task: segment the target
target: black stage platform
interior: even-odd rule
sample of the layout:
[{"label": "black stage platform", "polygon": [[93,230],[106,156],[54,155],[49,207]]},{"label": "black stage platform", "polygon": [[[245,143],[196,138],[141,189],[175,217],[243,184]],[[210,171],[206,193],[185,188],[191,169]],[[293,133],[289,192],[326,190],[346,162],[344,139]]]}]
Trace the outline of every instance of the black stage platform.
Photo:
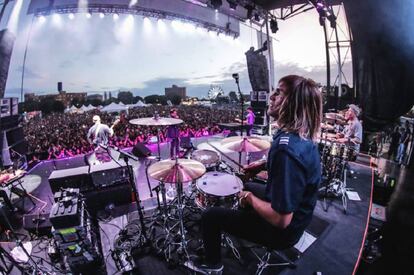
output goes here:
[{"label": "black stage platform", "polygon": [[[349,201],[347,214],[344,214],[340,199],[334,199],[330,205],[327,212],[323,211],[322,200],[318,201],[314,214],[314,219],[306,232],[306,236],[299,241],[294,250],[285,252],[288,256],[299,257],[296,261],[297,269],[288,269],[270,268],[263,274],[312,274],[317,271],[327,274],[352,274],[358,259],[363,242],[371,200],[372,186],[372,171],[369,166],[351,163],[351,167],[355,172],[352,178],[348,178],[347,186],[357,192],[362,201]],[[47,179],[53,170],[71,168],[84,165],[84,158],[81,156],[72,158],[52,161],[45,161],[35,166],[24,179],[25,185],[32,195],[48,203],[43,212],[48,213],[53,200],[52,193]],[[116,270],[111,258],[108,254],[109,249],[113,247],[113,241],[121,228],[137,217],[134,205],[126,205],[112,210],[112,217],[100,223],[102,249],[105,255],[107,271],[108,274],[115,274]],[[240,252],[242,256],[242,264],[235,258],[229,249],[223,249],[225,268],[224,274],[254,274],[257,262],[248,249],[240,248]],[[136,259],[138,274],[186,274],[190,271],[183,267],[170,268],[167,263],[155,255],[147,255]],[[146,212],[157,206],[155,196],[151,198],[147,184],[144,161],[132,162],[138,190]],[[219,142],[222,136],[193,139],[194,146],[205,149],[207,140],[214,144]],[[166,159],[169,149],[167,144],[161,144],[161,156]],[[237,161],[239,154],[224,152],[230,157]],[[252,154],[251,159],[254,160],[262,157],[264,153]],[[227,158],[222,156],[222,159],[230,165],[235,166]],[[154,180],[150,180],[152,188],[159,184]],[[150,148],[155,156],[156,145],[151,145]],[[31,212],[34,214],[38,213],[40,202],[38,208]],[[232,239],[237,246],[240,241]],[[45,255],[43,250],[39,255]],[[39,252],[38,246],[35,252]]]}]

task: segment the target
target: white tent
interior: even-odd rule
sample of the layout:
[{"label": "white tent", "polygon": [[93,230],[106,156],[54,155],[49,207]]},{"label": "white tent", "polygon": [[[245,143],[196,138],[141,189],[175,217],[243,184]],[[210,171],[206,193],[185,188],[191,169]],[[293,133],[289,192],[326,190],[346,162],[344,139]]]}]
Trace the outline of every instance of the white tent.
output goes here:
[{"label": "white tent", "polygon": [[72,105],[71,107],[66,109],[65,112],[66,114],[66,112],[71,113],[81,113],[84,111],[80,108],[75,107],[77,106]]},{"label": "white tent", "polygon": [[133,104],[129,104],[128,107],[130,108],[143,107],[147,106],[146,104],[141,101],[136,102],[138,103]]},{"label": "white tent", "polygon": [[128,106],[123,105],[112,102],[112,103],[106,106],[101,109],[101,112],[118,113],[122,111],[124,111],[128,112]]}]

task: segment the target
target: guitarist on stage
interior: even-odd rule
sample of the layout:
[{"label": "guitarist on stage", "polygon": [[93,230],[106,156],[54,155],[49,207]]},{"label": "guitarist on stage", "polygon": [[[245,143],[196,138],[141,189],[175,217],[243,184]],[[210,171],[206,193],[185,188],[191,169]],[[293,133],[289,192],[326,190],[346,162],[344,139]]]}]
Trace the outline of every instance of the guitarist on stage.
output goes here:
[{"label": "guitarist on stage", "polygon": [[[95,151],[89,159],[89,164],[97,164],[110,161],[110,157],[107,151],[98,145],[108,145],[109,138],[113,136],[114,132],[113,128],[120,122],[118,118],[110,128],[107,124],[102,124],[99,116],[94,114],[93,119],[94,125],[90,128],[87,134],[87,139],[89,143],[95,145]],[[95,154],[95,158],[91,157]]]}]

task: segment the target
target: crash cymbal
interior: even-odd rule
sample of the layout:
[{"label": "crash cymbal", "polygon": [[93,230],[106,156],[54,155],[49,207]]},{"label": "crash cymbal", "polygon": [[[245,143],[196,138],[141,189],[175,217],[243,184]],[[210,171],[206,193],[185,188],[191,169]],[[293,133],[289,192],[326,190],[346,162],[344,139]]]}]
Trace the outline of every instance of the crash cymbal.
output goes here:
[{"label": "crash cymbal", "polygon": [[175,125],[183,123],[183,120],[174,118],[161,117],[155,118],[157,117],[145,117],[147,118],[142,118],[132,119],[128,122],[135,125],[148,126],[164,126]]},{"label": "crash cymbal", "polygon": [[188,159],[179,159],[175,160],[165,160],[152,164],[148,169],[148,175],[153,178],[160,181],[168,183],[188,182],[196,179],[202,176],[206,171],[205,166],[201,163],[197,161]]},{"label": "crash cymbal", "polygon": [[223,147],[224,147],[229,150],[237,152],[257,152],[265,150],[270,148],[271,145],[269,141],[264,140],[260,138],[243,136],[244,137],[238,136],[233,136],[235,137],[231,137],[223,139],[221,143]]},{"label": "crash cymbal", "polygon": [[335,127],[331,125],[325,123],[321,123],[321,128],[325,130],[331,130],[331,131],[335,129]]}]

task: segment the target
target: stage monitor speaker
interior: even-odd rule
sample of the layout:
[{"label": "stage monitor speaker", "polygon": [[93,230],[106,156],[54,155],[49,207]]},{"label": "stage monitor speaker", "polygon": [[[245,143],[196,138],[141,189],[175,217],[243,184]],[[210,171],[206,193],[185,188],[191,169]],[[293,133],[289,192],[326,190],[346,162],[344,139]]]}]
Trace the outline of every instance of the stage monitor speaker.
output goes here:
[{"label": "stage monitor speaker", "polygon": [[132,154],[137,157],[147,157],[151,155],[151,150],[142,143],[137,143],[133,148],[132,150]]},{"label": "stage monitor speaker", "polygon": [[62,188],[80,188],[81,192],[85,192],[93,189],[91,178],[89,171],[89,166],[82,166],[82,167],[60,170],[56,170],[51,173],[48,180],[52,191],[54,194]]},{"label": "stage monitor speaker", "polygon": [[107,186],[103,188],[96,189],[92,191],[85,194],[86,198],[86,203],[89,210],[97,211],[105,209],[109,205],[113,204],[114,206],[118,206],[128,204],[133,201],[133,197],[132,188],[128,181],[124,181],[119,183],[115,185]]}]

